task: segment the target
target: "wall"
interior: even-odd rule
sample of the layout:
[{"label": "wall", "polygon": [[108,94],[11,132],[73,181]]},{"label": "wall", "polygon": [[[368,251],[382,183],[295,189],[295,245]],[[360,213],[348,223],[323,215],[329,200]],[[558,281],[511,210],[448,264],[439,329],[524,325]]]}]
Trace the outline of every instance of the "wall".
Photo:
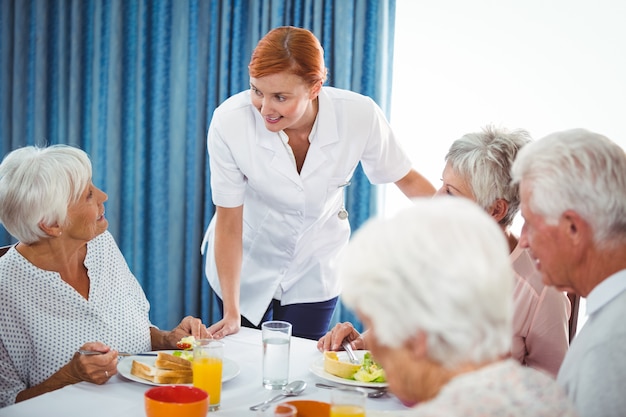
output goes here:
[{"label": "wall", "polygon": [[[414,166],[439,189],[445,154],[452,141],[487,124],[512,128],[525,128],[537,139],[557,130],[581,127],[604,134],[626,149],[626,133],[623,122],[626,111],[626,31],[626,2],[615,0],[517,0],[449,0],[433,1],[397,0],[391,123],[414,161]],[[410,203],[394,186],[387,186],[381,193],[381,216],[390,215]],[[584,323],[584,300],[582,300],[579,327]],[[519,216],[514,225],[516,232],[522,226]]]},{"label": "wall", "polygon": [[[602,133],[626,148],[626,133],[623,122],[626,111],[626,32],[626,3],[618,0],[517,0],[449,0],[433,1],[397,0],[391,123],[412,157],[416,168],[439,188],[444,155],[452,141],[489,123],[510,128],[526,128],[536,140],[554,131],[577,127],[582,127]],[[392,187],[388,187],[382,208],[383,215],[388,215],[407,204],[407,200]]]}]

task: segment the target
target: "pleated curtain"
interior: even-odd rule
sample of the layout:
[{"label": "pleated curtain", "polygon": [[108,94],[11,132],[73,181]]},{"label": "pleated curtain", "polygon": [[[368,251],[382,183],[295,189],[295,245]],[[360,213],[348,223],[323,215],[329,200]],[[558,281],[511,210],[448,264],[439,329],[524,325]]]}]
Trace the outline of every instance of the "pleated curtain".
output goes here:
[{"label": "pleated curtain", "polygon": [[[330,85],[352,90],[372,97],[385,111],[389,109],[395,0],[0,0],[0,143],[2,156],[21,146],[65,143],[80,147],[92,157],[94,183],[110,195],[105,207],[110,230],[151,303],[151,321],[162,328],[173,328],[184,315],[195,315],[210,324],[220,318],[212,293],[205,278],[200,246],[204,231],[213,215],[206,135],[213,110],[229,96],[249,87],[247,67],[252,49],[263,35],[276,26],[292,25],[311,29],[323,43]],[[345,196],[353,231],[375,212],[377,194],[359,167]],[[360,325],[351,312],[339,304],[333,322],[350,320]],[[15,242],[4,229],[0,229],[0,245]]]}]

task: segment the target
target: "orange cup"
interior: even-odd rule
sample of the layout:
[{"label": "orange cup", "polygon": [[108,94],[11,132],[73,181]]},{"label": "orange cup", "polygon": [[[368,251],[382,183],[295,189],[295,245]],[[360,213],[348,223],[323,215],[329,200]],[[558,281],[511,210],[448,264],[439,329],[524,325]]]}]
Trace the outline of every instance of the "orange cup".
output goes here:
[{"label": "orange cup", "polygon": [[147,417],[170,417],[174,416],[197,417],[206,417],[209,405],[209,395],[203,390],[192,386],[172,385],[170,386],[160,386],[152,388],[146,391],[144,395],[145,410]]},{"label": "orange cup", "polygon": [[297,410],[297,417],[330,417],[330,404],[326,402],[317,401],[311,400],[294,400],[286,403],[294,406]]}]

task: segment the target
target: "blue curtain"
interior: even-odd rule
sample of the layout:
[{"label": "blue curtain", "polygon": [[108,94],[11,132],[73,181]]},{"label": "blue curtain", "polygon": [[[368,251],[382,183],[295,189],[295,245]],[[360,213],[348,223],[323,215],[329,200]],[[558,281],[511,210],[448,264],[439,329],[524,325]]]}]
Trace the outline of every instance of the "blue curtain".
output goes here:
[{"label": "blue curtain", "polygon": [[[106,207],[111,231],[151,303],[151,320],[163,329],[175,326],[184,315],[191,314],[211,323],[219,318],[213,295],[204,277],[200,243],[213,212],[205,138],[212,111],[226,98],[248,87],[247,66],[252,49],[265,33],[275,26],[291,25],[309,28],[323,41],[330,78],[328,84],[366,94],[376,100],[386,112],[389,108],[395,0],[0,0],[0,143],[2,155],[20,146],[65,143],[83,148],[92,158],[94,183],[110,194]],[[375,212],[375,191],[359,168],[346,194],[351,224],[354,230]],[[340,305],[334,319],[358,322],[352,314]],[[0,245],[14,240],[1,228]]]}]

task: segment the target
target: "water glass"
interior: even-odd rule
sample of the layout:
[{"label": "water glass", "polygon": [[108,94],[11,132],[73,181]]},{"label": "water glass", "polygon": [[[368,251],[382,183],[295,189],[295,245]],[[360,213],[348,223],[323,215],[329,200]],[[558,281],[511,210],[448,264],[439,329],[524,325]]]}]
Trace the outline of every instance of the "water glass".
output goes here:
[{"label": "water glass", "polygon": [[291,404],[285,403],[274,405],[269,407],[265,409],[261,409],[257,411],[257,417],[297,417],[297,408]]},{"label": "water glass", "polygon": [[367,395],[365,391],[357,388],[353,389],[349,388],[343,388],[339,389],[333,389],[331,392],[331,404],[330,417],[365,417],[365,404]]},{"label": "water glass", "polygon": [[193,349],[193,360],[192,364],[193,372],[193,386],[197,387],[206,391],[209,395],[209,410],[214,411],[219,409],[220,405],[224,348],[224,342],[212,339],[200,339],[195,342]]},{"label": "water glass", "polygon": [[288,384],[289,368],[290,340],[292,329],[292,325],[284,321],[267,321],[262,324],[261,328],[262,332],[263,352],[263,368],[262,375],[263,381],[263,386],[268,389],[282,389]]}]

